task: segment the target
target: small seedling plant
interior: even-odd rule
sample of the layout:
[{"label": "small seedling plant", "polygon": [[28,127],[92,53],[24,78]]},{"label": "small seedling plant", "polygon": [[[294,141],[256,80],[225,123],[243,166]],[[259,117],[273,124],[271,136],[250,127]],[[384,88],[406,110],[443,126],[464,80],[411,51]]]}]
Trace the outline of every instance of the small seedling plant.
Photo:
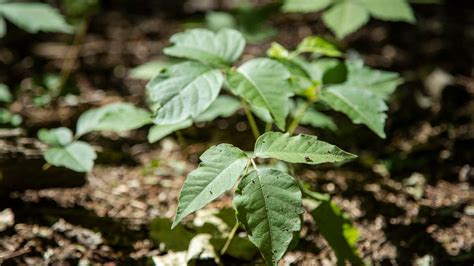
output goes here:
[{"label": "small seedling plant", "polygon": [[[230,144],[221,144],[211,147],[200,156],[200,166],[187,176],[179,197],[179,203],[172,227],[177,226],[185,217],[202,208],[225,193],[233,191],[237,222],[222,251],[230,244],[239,224],[243,225],[251,241],[260,251],[267,264],[276,266],[301,228],[301,216],[303,212],[303,198],[311,199],[313,206],[310,210],[322,235],[327,239],[341,263],[347,260],[355,264],[362,264],[355,249],[357,231],[329,197],[311,191],[301,182],[287,171],[278,170],[274,165],[277,160],[289,164],[304,164],[341,163],[357,157],[312,135],[292,135],[300,124],[337,130],[337,124],[317,108],[335,110],[344,113],[356,124],[363,124],[380,137],[385,138],[384,128],[387,106],[385,102],[402,81],[398,74],[369,68],[359,60],[344,60],[344,54],[334,45],[319,37],[311,36],[304,39],[293,52],[276,43],[272,44],[265,57],[251,59],[235,67],[246,45],[244,37],[236,30],[224,29],[215,33],[205,29],[193,29],[173,35],[170,40],[172,45],[164,50],[165,55],[185,59],[181,62],[164,68],[146,85],[150,112],[127,103],[117,103],[88,111],[79,118],[75,136],[66,128],[39,131],[39,138],[51,146],[44,155],[48,163],[86,172],[91,170],[96,154],[87,143],[77,140],[85,134],[94,131],[125,131],[152,124],[148,136],[149,142],[154,142],[175,131],[189,127],[194,123],[211,121],[218,117],[228,117],[240,109],[244,110],[256,140],[253,151],[246,152]],[[265,131],[262,135],[256,117],[266,123]]]}]

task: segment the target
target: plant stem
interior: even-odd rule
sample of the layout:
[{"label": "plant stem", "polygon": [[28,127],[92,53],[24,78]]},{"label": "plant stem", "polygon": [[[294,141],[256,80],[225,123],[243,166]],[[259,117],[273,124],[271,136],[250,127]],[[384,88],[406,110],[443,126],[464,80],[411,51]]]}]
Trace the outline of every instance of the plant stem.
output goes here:
[{"label": "plant stem", "polygon": [[291,136],[299,125],[299,122],[305,113],[308,108],[310,104],[307,100],[306,102],[304,102],[302,106],[298,109],[296,114],[293,120],[289,126],[287,131]]},{"label": "plant stem", "polygon": [[59,95],[63,94],[64,88],[73,70],[75,64],[80,52],[82,45],[84,39],[87,32],[89,21],[88,17],[84,17],[80,23],[77,31],[74,37],[73,43],[71,47],[69,48],[62,66],[60,76],[60,80],[57,88],[58,93],[59,91]]},{"label": "plant stem", "polygon": [[176,134],[179,145],[183,148],[186,146],[186,141],[181,131],[179,130],[178,130],[174,133]]},{"label": "plant stem", "polygon": [[230,244],[234,237],[236,233],[239,226],[239,224],[237,220],[236,220],[235,224],[228,236],[226,241],[222,249],[221,250],[220,254],[223,255],[224,255],[230,245]]},{"label": "plant stem", "polygon": [[273,124],[271,123],[266,123],[265,130],[265,132],[267,132],[271,131]]},{"label": "plant stem", "polygon": [[254,169],[258,172],[258,167],[256,165],[254,160],[253,159],[252,157],[250,160],[252,165]]},{"label": "plant stem", "polygon": [[241,99],[242,104],[245,112],[253,134],[255,139],[257,139],[260,135],[260,133],[255,120],[253,116],[247,103],[244,99]]}]

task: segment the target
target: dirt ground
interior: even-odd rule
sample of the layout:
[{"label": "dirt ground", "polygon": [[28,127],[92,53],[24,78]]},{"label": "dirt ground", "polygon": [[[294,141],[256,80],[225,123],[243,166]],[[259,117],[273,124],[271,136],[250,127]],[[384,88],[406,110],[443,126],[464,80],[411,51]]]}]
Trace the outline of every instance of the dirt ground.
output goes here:
[{"label": "dirt ground", "polygon": [[[338,133],[300,127],[299,132],[310,132],[359,156],[357,160],[340,167],[324,166],[300,169],[299,177],[309,182],[314,190],[327,193],[347,213],[360,232],[358,252],[367,263],[377,265],[474,265],[474,223],[474,152],[474,53],[474,6],[468,4],[459,6],[421,7],[417,9],[418,26],[373,21],[365,28],[345,40],[341,45],[359,52],[369,66],[400,72],[406,81],[398,90],[391,101],[386,130],[387,140],[379,139],[363,127],[351,125],[344,116],[334,114],[342,130]],[[72,265],[77,264],[148,265],[151,257],[164,253],[149,237],[149,224],[156,217],[173,217],[179,191],[187,173],[197,165],[199,154],[212,144],[226,141],[248,150],[253,140],[241,113],[228,120],[221,120],[183,131],[187,144],[179,144],[173,136],[153,145],[146,143],[146,130],[124,134],[92,134],[86,138],[101,151],[98,163],[83,186],[7,192],[0,196],[0,264],[5,265]],[[93,19],[73,79],[77,83],[83,98],[81,104],[72,106],[63,103],[40,110],[32,105],[28,94],[21,95],[14,106],[25,116],[26,138],[34,137],[36,130],[42,127],[73,126],[78,115],[89,107],[121,99],[143,105],[144,82],[127,78],[129,68],[160,57],[170,35],[180,30],[181,21],[160,15],[127,14],[111,9],[102,16]],[[3,64],[0,77],[12,84],[29,83],[28,77],[59,69],[68,46],[60,42],[68,36],[40,35],[36,42],[20,43],[21,37],[9,39],[0,49]],[[336,265],[335,254],[318,232],[309,215],[305,215],[300,244],[285,255],[280,265]],[[263,54],[273,40],[292,47],[308,34],[328,34],[315,15],[296,16],[288,15],[273,18],[270,23],[280,30],[277,37],[258,45],[250,45],[245,52],[244,58]],[[227,196],[210,207],[231,206]],[[255,265],[255,261],[237,263],[229,259],[224,265],[242,264]]]}]

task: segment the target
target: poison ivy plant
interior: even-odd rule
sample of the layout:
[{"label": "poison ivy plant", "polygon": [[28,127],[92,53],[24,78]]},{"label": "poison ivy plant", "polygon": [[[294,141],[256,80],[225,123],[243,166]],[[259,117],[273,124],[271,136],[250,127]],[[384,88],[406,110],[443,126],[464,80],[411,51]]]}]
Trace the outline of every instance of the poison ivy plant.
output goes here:
[{"label": "poison ivy plant", "polygon": [[411,23],[415,23],[415,18],[412,10],[407,0],[320,0],[285,0],[282,9],[286,12],[304,12],[302,13],[324,11],[322,18],[327,27],[336,34],[337,38],[343,38],[366,24],[371,16],[377,19],[389,21],[399,21]]},{"label": "poison ivy plant", "polygon": [[280,160],[290,163],[316,164],[334,162],[341,162],[355,158],[355,156],[323,141],[318,140],[315,136],[305,135],[292,136],[277,132],[268,132],[259,137],[255,145],[254,153],[250,156],[239,149],[228,144],[222,144],[212,147],[201,156],[201,163],[198,168],[189,174],[180,193],[178,208],[173,227],[177,226],[184,217],[201,208],[231,189],[238,183],[234,202],[237,212],[237,218],[247,231],[250,239],[259,249],[269,265],[275,265],[284,254],[293,238],[294,233],[300,230],[300,216],[303,212],[301,191],[295,178],[288,174],[275,169],[259,168],[254,161],[258,158],[271,158]]},{"label": "poison ivy plant", "polygon": [[[154,142],[176,130],[185,128],[196,122],[207,122],[219,117],[228,117],[241,108],[244,110],[256,139],[254,151],[249,154],[229,144],[221,144],[210,148],[200,157],[201,165],[189,174],[180,192],[178,209],[172,227],[177,227],[184,218],[235,188],[234,204],[238,221],[247,231],[250,241],[257,246],[268,265],[276,265],[286,251],[301,225],[302,195],[310,193],[300,188],[299,181],[276,165],[257,165],[258,162],[279,160],[289,164],[297,163],[315,165],[323,163],[341,163],[357,157],[312,135],[292,136],[299,124],[311,125],[337,130],[336,123],[319,109],[323,106],[344,113],[356,124],[363,124],[381,137],[385,137],[384,128],[387,106],[385,102],[402,81],[398,74],[369,68],[360,61],[341,60],[345,55],[331,42],[316,36],[306,37],[293,52],[274,42],[267,52],[267,57],[251,59],[237,66],[233,64],[239,59],[245,44],[244,37],[234,30],[224,29],[215,33],[202,29],[193,29],[174,35],[171,39],[172,46],[164,50],[167,55],[183,58],[189,60],[163,68],[157,68],[157,74],[147,85],[148,104],[153,114],[153,125],[148,136],[150,142]],[[342,219],[340,210],[326,199],[313,214],[326,216],[315,218],[323,234],[334,249],[340,261],[348,260],[356,264],[357,255],[354,248],[357,230],[342,222],[343,233],[334,232],[335,226],[327,225],[327,219]],[[262,136],[254,115],[267,123],[266,132]],[[270,131],[273,124],[285,133]],[[226,89],[226,94],[220,96],[222,87]],[[292,117],[291,123],[287,123],[288,117]]]},{"label": "poison ivy plant", "polygon": [[0,1],[0,37],[3,37],[6,33],[6,25],[5,20],[7,20],[24,30],[31,33],[36,33],[40,31],[51,32],[55,32],[72,33],[73,29],[65,20],[58,11],[47,4],[42,3],[22,2],[15,2],[7,0]]},{"label": "poison ivy plant", "polygon": [[[243,52],[245,41],[240,32],[225,28],[215,33],[205,29],[194,29],[173,35],[170,47],[165,49],[165,54],[186,60],[164,68],[158,66],[156,75],[147,85],[146,91],[150,112],[127,103],[116,103],[87,111],[78,119],[75,136],[70,130],[62,128],[38,133],[39,138],[51,147],[45,153],[45,159],[52,165],[67,167],[76,171],[91,171],[96,154],[89,144],[77,140],[83,135],[93,131],[109,131],[118,132],[136,129],[148,124],[154,124],[149,131],[148,140],[154,142],[176,130],[183,129],[195,123],[207,122],[220,117],[228,117],[240,109],[244,110],[256,139],[254,151],[249,153],[229,144],[219,144],[208,149],[200,158],[202,164],[189,174],[180,192],[178,209],[172,227],[178,226],[183,219],[224,194],[235,190],[234,204],[238,221],[223,247],[223,253],[228,249],[239,224],[245,228],[251,241],[260,251],[267,264],[276,265],[288,248],[301,226],[302,197],[310,193],[302,187],[298,180],[282,169],[289,168],[271,164],[279,160],[290,165],[296,163],[314,165],[325,163],[341,163],[357,157],[312,135],[293,135],[299,123],[336,129],[335,123],[318,109],[321,105],[346,114],[355,123],[364,124],[382,138],[386,136],[383,130],[387,106],[385,102],[401,82],[398,74],[370,69],[359,61],[343,61],[344,54],[333,44],[319,37],[310,36],[302,41],[293,52],[275,42],[267,52],[268,57],[251,59],[237,66],[233,65]],[[343,229],[342,234],[332,231],[339,229],[327,222],[331,215],[340,220],[342,214],[332,203],[323,202],[317,212],[326,217],[314,217],[317,223],[340,260],[356,261],[357,256],[354,247],[357,236],[355,229],[348,226],[346,221],[340,223]],[[261,136],[259,126],[253,114],[266,122],[266,132]],[[284,133],[271,131],[274,123]],[[256,165],[269,160],[270,164]],[[292,117],[291,123],[287,123],[288,117]],[[351,253],[343,251],[351,247]],[[227,91],[221,96],[223,87]]]}]

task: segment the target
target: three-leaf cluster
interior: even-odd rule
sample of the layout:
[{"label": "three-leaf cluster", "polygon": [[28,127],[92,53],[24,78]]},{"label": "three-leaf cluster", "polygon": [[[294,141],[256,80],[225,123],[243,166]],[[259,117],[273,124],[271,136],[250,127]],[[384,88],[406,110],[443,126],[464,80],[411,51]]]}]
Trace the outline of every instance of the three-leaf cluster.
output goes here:
[{"label": "three-leaf cluster", "polygon": [[183,186],[179,199],[179,204],[173,227],[177,225],[185,216],[201,208],[231,189],[238,183],[234,199],[238,220],[246,229],[250,239],[259,249],[268,264],[276,264],[286,251],[295,233],[301,228],[300,217],[303,211],[302,206],[302,195],[297,181],[287,173],[274,169],[259,169],[255,163],[255,158],[272,158],[291,163],[297,163],[314,164],[340,162],[352,159],[357,157],[340,149],[335,146],[319,140],[315,136],[301,135],[291,137],[288,133],[268,132],[259,137],[255,145],[255,149],[251,157],[241,150],[229,144],[221,144],[210,148],[200,157],[201,165],[189,174]]}]

